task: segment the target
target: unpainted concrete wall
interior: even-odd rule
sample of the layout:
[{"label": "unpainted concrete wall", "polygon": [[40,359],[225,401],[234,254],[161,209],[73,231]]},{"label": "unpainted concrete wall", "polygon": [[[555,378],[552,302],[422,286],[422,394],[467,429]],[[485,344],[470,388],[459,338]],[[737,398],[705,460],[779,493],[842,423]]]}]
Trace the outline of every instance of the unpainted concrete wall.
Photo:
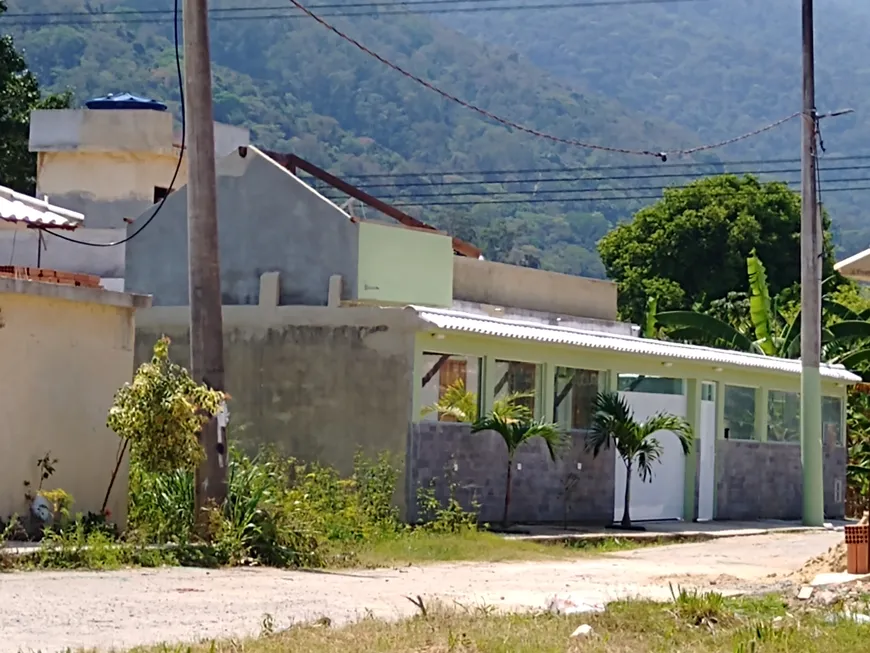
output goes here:
[{"label": "unpainted concrete wall", "polygon": [[[119,438],[106,427],[106,418],[116,391],[133,377],[134,302],[130,295],[29,281],[0,279],[0,375],[5,381],[0,402],[0,515],[4,520],[14,513],[22,515],[28,512],[23,481],[29,481],[34,489],[40,484],[37,461],[47,454],[57,460],[55,473],[44,482],[43,490],[62,488],[74,497],[73,512],[100,511],[119,447]],[[125,524],[127,504],[127,469],[125,460],[113,487],[108,506],[116,523]]]},{"label": "unpainted concrete wall", "polygon": [[[788,520],[800,519],[802,514],[803,489],[800,444],[769,443],[728,440],[719,440],[716,444],[716,519],[723,520],[779,519]],[[830,519],[842,519],[845,512],[846,450],[826,442],[824,449],[824,494],[825,516]],[[839,501],[835,500],[835,483],[841,487]]]},{"label": "unpainted concrete wall", "polygon": [[[303,461],[316,461],[334,466],[344,474],[351,473],[354,455],[359,447],[371,456],[388,450],[404,468],[408,426],[412,409],[415,315],[400,309],[290,307],[224,307],[224,349],[227,389],[230,395],[230,440],[251,454],[264,445],[275,445],[280,452]],[[136,364],[149,359],[153,343],[163,334],[171,338],[170,356],[182,365],[189,366],[189,345],[186,307],[160,307],[141,312],[137,323]],[[400,479],[397,502],[404,504],[404,477]]]},{"label": "unpainted concrete wall", "polygon": [[453,298],[457,300],[603,320],[617,320],[617,290],[614,282],[584,278],[552,272],[463,257],[454,257]]},{"label": "unpainted concrete wall", "polygon": [[[124,244],[114,247],[93,248],[70,242],[46,233],[43,237],[43,250],[40,258],[38,254],[38,234],[36,230],[23,228],[0,228],[0,260],[5,264],[29,267],[36,267],[96,275],[102,277],[124,277]],[[88,242],[103,243],[113,242],[124,238],[127,229],[95,229],[82,228],[64,234],[73,238]]]},{"label": "unpainted concrete wall", "polygon": [[[585,437],[580,431],[570,434],[570,444],[555,463],[551,460],[543,442],[539,438],[524,444],[515,455],[509,519],[514,522],[537,523],[560,523],[564,522],[605,523],[612,521],[614,505],[614,454],[612,449],[603,450],[596,459],[585,450]],[[411,517],[417,518],[416,501],[418,488],[427,488],[434,481],[437,495],[443,500],[448,496],[450,484],[456,484],[456,497],[466,509],[471,509],[473,500],[480,504],[480,521],[500,524],[503,513],[506,477],[507,454],[503,439],[495,432],[472,434],[469,424],[429,421],[412,424],[409,429],[408,502],[415,507]],[[521,470],[515,468],[519,462]]]},{"label": "unpainted concrete wall", "polygon": [[[218,211],[222,297],[224,305],[257,305],[260,275],[266,271],[281,272],[280,305],[326,306],[330,275],[341,275],[346,293],[357,287],[358,232],[348,215],[297,178],[251,147],[244,156],[237,150],[218,163]],[[127,244],[125,286],[130,291],[152,294],[155,306],[186,306],[188,302],[187,239],[187,195],[185,186],[172,194],[152,224]],[[147,213],[130,227],[131,232],[139,227]]]}]

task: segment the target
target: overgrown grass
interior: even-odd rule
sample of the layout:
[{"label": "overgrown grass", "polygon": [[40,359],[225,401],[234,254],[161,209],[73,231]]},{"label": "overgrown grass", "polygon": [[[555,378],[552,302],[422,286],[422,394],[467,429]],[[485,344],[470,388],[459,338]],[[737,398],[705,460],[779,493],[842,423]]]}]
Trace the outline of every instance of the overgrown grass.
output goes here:
[{"label": "overgrown grass", "polygon": [[255,564],[285,567],[375,567],[455,561],[551,560],[638,547],[646,543],[616,538],[586,542],[569,542],[565,545],[509,539],[480,530],[475,509],[465,510],[456,497],[457,488],[445,477],[446,491],[439,496],[434,486],[420,489],[417,505],[424,521],[412,527],[401,522],[393,501],[398,471],[386,454],[372,460],[358,454],[352,475],[343,479],[334,469],[318,465],[302,465],[266,450],[254,459],[233,451],[229,471],[229,494],[226,506],[208,511],[206,533],[195,524],[193,474],[189,472],[149,473],[136,463],[135,452],[131,466],[128,528],[122,539],[95,516],[62,519],[44,531],[42,545],[26,556],[5,559],[5,566],[19,568],[111,569],[128,566],[187,565],[212,566]]},{"label": "overgrown grass", "polygon": [[[253,640],[212,642],[192,647],[178,647],[176,651],[271,653],[287,651],[310,653],[341,650],[350,653],[448,652],[465,653],[581,653],[761,653],[849,653],[866,650],[868,627],[843,619],[830,619],[830,613],[790,613],[785,602],[776,596],[748,599],[726,599],[717,594],[696,594],[676,591],[672,603],[627,601],[610,604],[604,613],[565,617],[548,614],[496,614],[486,607],[468,608],[426,604],[416,617],[395,623],[367,619],[346,628],[330,628],[325,618],[316,625],[298,626],[277,633],[272,616],[264,615],[262,637]],[[592,626],[592,634],[572,639],[571,635],[582,622]],[[174,649],[161,647],[147,650],[166,652]]]}]

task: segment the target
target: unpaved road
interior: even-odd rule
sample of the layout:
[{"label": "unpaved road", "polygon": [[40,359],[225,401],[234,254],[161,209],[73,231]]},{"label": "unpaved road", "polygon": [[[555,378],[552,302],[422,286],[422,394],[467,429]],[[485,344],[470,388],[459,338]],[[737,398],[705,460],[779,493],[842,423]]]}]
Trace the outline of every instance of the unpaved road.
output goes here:
[{"label": "unpaved road", "polygon": [[138,645],[258,634],[264,614],[272,615],[276,629],[327,615],[337,624],[370,614],[385,619],[413,614],[415,607],[404,597],[418,595],[472,605],[484,604],[509,609],[542,609],[554,595],[570,595],[575,600],[595,603],[631,596],[667,599],[669,580],[684,586],[709,586],[711,579],[719,590],[747,590],[776,581],[770,574],[786,575],[842,539],[842,533],[820,532],[800,534],[755,536],[646,549],[572,561],[499,564],[458,564],[353,572],[305,572],[264,569],[203,570],[176,568],[111,572],[0,573],[0,653],[26,650],[57,651],[70,647],[127,648]]}]

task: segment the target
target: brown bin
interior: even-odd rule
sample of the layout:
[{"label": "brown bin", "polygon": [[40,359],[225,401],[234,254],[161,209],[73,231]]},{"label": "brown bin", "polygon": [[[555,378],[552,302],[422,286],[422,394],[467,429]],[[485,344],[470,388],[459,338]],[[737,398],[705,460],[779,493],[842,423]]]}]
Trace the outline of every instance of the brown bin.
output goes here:
[{"label": "brown bin", "polygon": [[870,525],[851,525],[845,527],[845,538],[847,553],[847,572],[851,574],[865,574],[870,573]]}]

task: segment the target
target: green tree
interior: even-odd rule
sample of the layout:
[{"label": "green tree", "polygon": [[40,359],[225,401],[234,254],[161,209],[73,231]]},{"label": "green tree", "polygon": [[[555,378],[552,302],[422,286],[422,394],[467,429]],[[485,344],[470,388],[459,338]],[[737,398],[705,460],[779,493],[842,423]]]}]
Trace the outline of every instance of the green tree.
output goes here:
[{"label": "green tree", "polygon": [[[423,408],[421,412],[421,418],[433,413],[452,418],[455,422],[472,423],[478,421],[478,407],[479,403],[477,393],[467,389],[462,379],[457,379],[454,383],[447,387],[438,401]],[[520,418],[524,415],[525,406],[516,402],[522,399],[531,397],[535,394],[531,392],[515,392],[494,401],[492,412],[505,419]]]},{"label": "green tree", "polygon": [[[683,188],[666,190],[662,201],[639,211],[631,222],[619,226],[600,240],[598,249],[609,277],[619,283],[620,310],[624,318],[641,324],[647,296],[656,296],[662,309],[687,309],[698,303],[703,307],[743,285],[747,255],[754,249],[772,270],[768,283],[773,296],[797,282],[800,275],[800,197],[785,184],[778,182],[763,183],[753,176],[722,175],[696,181]],[[824,268],[826,275],[833,272],[833,253],[830,239],[826,232],[824,251]],[[830,221],[825,217],[825,230]]]},{"label": "green tree", "polygon": [[[41,108],[52,109],[68,107],[71,100],[71,93],[51,95],[41,98],[36,77],[29,71],[22,55],[16,50],[11,35],[0,35],[0,184],[22,193],[32,194],[35,189],[36,156],[28,151],[30,111]],[[0,0],[0,16],[8,9],[4,0]]]},{"label": "green tree", "polygon": [[664,431],[670,431],[678,438],[684,454],[689,455],[694,436],[691,426],[685,419],[665,413],[657,413],[645,421],[636,420],[633,412],[623,397],[614,392],[598,393],[595,401],[592,426],[585,445],[596,458],[603,449],[608,449],[612,444],[623,461],[626,469],[626,479],[623,516],[620,524],[625,528],[631,528],[630,506],[632,473],[639,470],[643,482],[652,481],[653,465],[660,461],[663,451],[661,441],[654,434]]},{"label": "green tree", "polygon": [[476,420],[472,426],[472,434],[487,431],[494,431],[504,439],[508,454],[503,519],[503,525],[507,527],[511,495],[513,458],[521,445],[536,438],[541,438],[547,447],[551,460],[555,461],[558,450],[564,440],[564,435],[557,425],[543,419],[535,420],[531,411],[527,406],[511,401],[500,410],[496,407],[489,413]]}]

